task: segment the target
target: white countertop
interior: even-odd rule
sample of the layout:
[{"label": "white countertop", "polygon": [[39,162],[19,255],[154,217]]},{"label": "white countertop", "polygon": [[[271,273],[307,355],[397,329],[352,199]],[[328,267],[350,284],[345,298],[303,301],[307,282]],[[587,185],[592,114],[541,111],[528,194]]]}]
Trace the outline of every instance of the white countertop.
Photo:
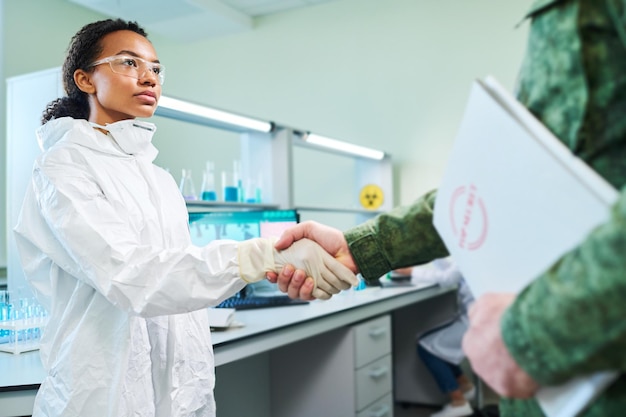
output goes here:
[{"label": "white countertop", "polygon": [[[407,286],[391,288],[369,288],[359,291],[350,290],[335,296],[327,301],[313,301],[308,304],[284,307],[243,310],[235,312],[235,320],[243,323],[243,327],[231,328],[221,331],[212,331],[216,367],[228,363],[299,340],[312,336],[377,315],[386,313],[395,309],[454,290],[453,288]],[[45,374],[39,358],[39,351],[16,354],[0,352],[0,391],[7,391],[23,389],[35,389],[43,381]]]}]

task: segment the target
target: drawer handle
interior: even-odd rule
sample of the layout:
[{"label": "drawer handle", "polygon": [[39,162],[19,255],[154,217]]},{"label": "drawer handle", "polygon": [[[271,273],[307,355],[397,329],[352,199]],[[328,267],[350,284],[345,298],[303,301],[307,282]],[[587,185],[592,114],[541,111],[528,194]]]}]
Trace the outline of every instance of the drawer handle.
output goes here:
[{"label": "drawer handle", "polygon": [[369,376],[374,379],[378,379],[384,376],[388,373],[388,367],[384,366],[381,366],[377,368],[372,370],[368,373]]},{"label": "drawer handle", "polygon": [[372,417],[383,417],[389,415],[389,408],[388,406],[383,404],[379,406],[376,410],[373,410],[368,414]]},{"label": "drawer handle", "polygon": [[372,328],[368,333],[370,337],[375,339],[379,338],[383,336],[387,333],[386,327],[384,327],[380,326],[376,328]]}]

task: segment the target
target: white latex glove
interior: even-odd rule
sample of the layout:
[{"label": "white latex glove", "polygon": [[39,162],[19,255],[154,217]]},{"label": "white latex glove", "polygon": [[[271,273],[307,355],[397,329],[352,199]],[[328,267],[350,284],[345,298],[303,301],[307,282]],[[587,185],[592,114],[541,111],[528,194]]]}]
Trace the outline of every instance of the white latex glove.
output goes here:
[{"label": "white latex glove", "polygon": [[295,242],[287,249],[278,252],[274,247],[276,239],[256,238],[241,242],[238,248],[239,271],[242,279],[249,283],[255,282],[265,279],[266,273],[271,271],[277,273],[287,264],[291,264],[297,269],[304,270],[314,281],[315,285],[312,295],[318,299],[328,299],[334,294],[358,284],[358,280],[355,274],[325,251],[321,246],[308,239],[302,239]]}]

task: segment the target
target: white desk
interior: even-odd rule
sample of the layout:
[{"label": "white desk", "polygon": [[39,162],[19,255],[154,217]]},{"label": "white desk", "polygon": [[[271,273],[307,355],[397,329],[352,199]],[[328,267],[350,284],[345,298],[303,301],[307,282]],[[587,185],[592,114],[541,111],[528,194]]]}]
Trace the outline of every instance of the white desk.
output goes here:
[{"label": "white desk", "polygon": [[[443,297],[445,301],[436,303],[446,308],[444,314],[455,311],[455,289],[436,287],[421,289],[414,287],[382,288],[369,288],[362,291],[349,291],[334,297],[328,301],[315,301],[305,305],[243,311],[236,311],[236,320],[245,323],[244,327],[212,332],[217,376],[216,395],[219,417],[250,415],[258,417],[271,416],[270,363],[275,364],[270,354],[290,344],[323,335],[365,320],[404,309],[434,298]],[[40,362],[38,352],[31,352],[18,355],[0,353],[0,417],[30,415],[37,388],[45,376]],[[398,331],[402,323],[394,323],[394,332]],[[414,317],[414,323],[420,323],[420,317]],[[246,401],[242,401],[241,394],[245,393]],[[413,331],[413,323],[408,330]]]}]

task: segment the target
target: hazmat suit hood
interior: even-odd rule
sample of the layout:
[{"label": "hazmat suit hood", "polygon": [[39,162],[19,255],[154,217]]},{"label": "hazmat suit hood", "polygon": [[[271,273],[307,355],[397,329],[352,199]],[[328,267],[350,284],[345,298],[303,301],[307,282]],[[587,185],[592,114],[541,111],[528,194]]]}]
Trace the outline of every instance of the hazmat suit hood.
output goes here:
[{"label": "hazmat suit hood", "polygon": [[152,162],[158,154],[158,150],[151,143],[156,127],[151,123],[132,120],[126,120],[103,126],[103,128],[129,122],[148,127],[152,130],[142,129],[143,135],[118,135],[114,137],[112,133],[104,135],[94,129],[91,123],[83,119],[74,119],[70,117],[63,117],[58,119],[53,119],[36,130],[36,134],[39,146],[42,151],[47,151],[61,140],[100,152],[104,152],[111,155],[124,156],[133,155]]}]

